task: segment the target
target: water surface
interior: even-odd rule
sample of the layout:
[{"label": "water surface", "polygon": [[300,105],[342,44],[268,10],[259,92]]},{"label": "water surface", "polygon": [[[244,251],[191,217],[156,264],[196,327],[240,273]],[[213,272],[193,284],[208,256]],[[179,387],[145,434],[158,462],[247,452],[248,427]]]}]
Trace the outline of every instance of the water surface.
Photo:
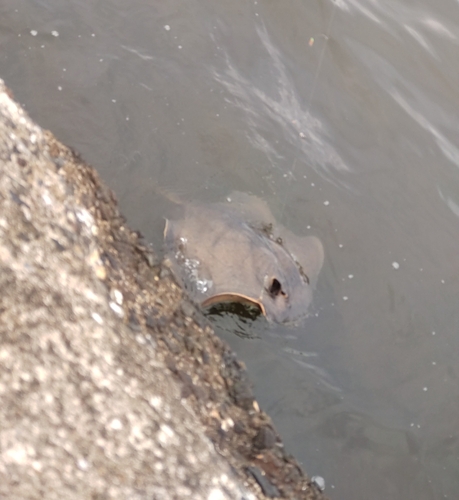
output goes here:
[{"label": "water surface", "polygon": [[459,150],[458,129],[459,89],[459,4],[447,0],[410,2],[363,0],[256,2],[229,1],[109,2],[3,0],[0,10],[0,74],[34,119],[84,155],[116,192],[127,220],[159,248],[162,216],[167,204],[158,192],[172,191],[185,199],[220,200],[233,190],[253,193],[267,201],[279,222],[301,235],[316,234],[325,246],[325,261],[309,318],[296,329],[225,319],[218,323],[221,335],[231,343],[248,365],[262,406],[271,414],[288,447],[303,463],[308,473],[324,476],[329,497],[353,500],[456,498],[459,487],[458,441],[459,387],[459,309]]}]

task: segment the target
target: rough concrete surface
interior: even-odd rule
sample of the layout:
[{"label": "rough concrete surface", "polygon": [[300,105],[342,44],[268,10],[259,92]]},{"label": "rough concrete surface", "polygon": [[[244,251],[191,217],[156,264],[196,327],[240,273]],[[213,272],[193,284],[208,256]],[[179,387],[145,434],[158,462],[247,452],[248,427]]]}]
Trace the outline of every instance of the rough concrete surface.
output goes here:
[{"label": "rough concrete surface", "polygon": [[269,417],[257,408],[244,367],[224,343],[216,337],[201,314],[186,300],[166,265],[160,264],[139,234],[129,229],[118,211],[113,193],[101,183],[95,171],[50,134],[33,124],[0,81],[0,498],[183,499],[244,499],[273,497],[313,499],[324,498],[301,470],[293,457],[287,455]]}]

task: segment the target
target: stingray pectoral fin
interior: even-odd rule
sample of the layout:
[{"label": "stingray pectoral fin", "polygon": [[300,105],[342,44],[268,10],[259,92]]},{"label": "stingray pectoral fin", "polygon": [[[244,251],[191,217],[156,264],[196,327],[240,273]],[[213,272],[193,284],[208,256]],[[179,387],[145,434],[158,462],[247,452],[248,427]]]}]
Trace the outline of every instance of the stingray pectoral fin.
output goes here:
[{"label": "stingray pectoral fin", "polygon": [[212,296],[203,301],[201,305],[204,307],[208,307],[214,304],[225,302],[236,302],[249,304],[259,308],[264,316],[266,316],[266,311],[264,305],[260,301],[239,293],[220,293]]},{"label": "stingray pectoral fin", "polygon": [[268,224],[274,221],[274,218],[266,202],[257,197],[257,196],[242,192],[234,191],[229,196],[231,202],[226,204],[226,207],[232,207],[243,217],[246,222],[256,225],[263,223]]}]

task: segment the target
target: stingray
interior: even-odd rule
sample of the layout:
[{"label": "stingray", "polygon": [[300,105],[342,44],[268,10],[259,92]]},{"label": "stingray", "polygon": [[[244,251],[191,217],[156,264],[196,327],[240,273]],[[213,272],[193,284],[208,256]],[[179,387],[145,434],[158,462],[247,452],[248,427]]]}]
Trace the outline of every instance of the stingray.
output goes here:
[{"label": "stingray", "polygon": [[257,307],[269,321],[279,323],[293,323],[306,316],[324,256],[323,247],[319,239],[313,236],[300,237],[276,223],[266,203],[257,197],[243,193],[233,193],[226,202],[208,204],[196,202],[183,204],[180,217],[166,220],[164,235],[166,254],[170,261],[174,272],[188,291],[191,299],[204,308],[229,302],[238,302]]}]

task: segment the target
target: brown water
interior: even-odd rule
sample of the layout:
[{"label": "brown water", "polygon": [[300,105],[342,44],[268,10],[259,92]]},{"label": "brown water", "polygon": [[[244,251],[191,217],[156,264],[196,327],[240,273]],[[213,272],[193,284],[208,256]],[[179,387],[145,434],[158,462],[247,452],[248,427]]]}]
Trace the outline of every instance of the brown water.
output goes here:
[{"label": "brown water", "polygon": [[[269,327],[264,322],[219,321],[219,330],[246,361],[262,406],[271,413],[289,448],[304,464],[307,472],[325,477],[327,495],[337,499],[427,499],[459,497],[459,120],[459,4],[448,0],[410,2],[366,0],[245,2],[239,0],[146,2],[141,0],[100,2],[3,0],[0,5],[0,74],[33,117],[95,165],[116,193],[131,225],[138,228],[158,246],[160,221],[165,205],[157,186],[188,199],[219,200],[233,190],[251,192],[265,199],[279,220],[293,231],[320,236],[327,254],[310,317],[299,329]],[[250,340],[236,336],[234,330],[257,337]]]}]

